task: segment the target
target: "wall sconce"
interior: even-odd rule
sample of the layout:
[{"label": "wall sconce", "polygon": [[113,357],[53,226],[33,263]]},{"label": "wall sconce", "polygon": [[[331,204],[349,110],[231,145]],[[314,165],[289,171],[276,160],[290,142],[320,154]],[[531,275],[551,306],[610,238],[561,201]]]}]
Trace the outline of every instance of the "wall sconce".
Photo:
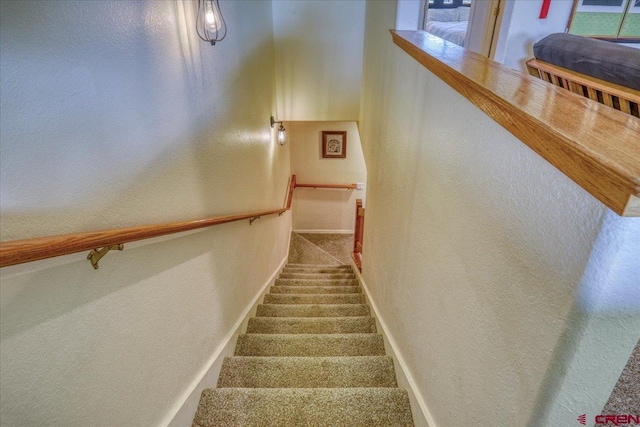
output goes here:
[{"label": "wall sconce", "polygon": [[277,131],[277,141],[279,145],[283,146],[287,143],[288,139],[287,133],[282,121],[275,121],[274,117],[272,115],[270,119],[271,127],[272,128],[273,128],[275,124],[280,124],[280,125]]},{"label": "wall sconce", "polygon": [[225,22],[220,9],[218,0],[196,0],[198,4],[196,23],[196,30],[198,35],[201,40],[208,42],[214,46],[216,42],[221,41],[226,37],[227,29]]}]

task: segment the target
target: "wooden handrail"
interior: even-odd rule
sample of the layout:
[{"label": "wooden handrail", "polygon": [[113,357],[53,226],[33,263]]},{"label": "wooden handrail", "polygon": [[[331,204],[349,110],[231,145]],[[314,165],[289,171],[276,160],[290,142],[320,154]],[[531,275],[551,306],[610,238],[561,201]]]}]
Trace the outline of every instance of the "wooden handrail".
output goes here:
[{"label": "wooden handrail", "polygon": [[486,114],[608,207],[620,215],[629,216],[640,216],[640,147],[638,140],[640,133],[640,120],[632,116],[610,108],[511,69],[485,57],[421,31],[391,31],[393,42]]},{"label": "wooden handrail", "polygon": [[168,235],[247,219],[251,220],[260,217],[275,214],[281,214],[290,210],[292,193],[295,186],[295,174],[290,182],[286,208],[275,209],[195,220],[165,223],[100,231],[86,232],[46,237],[0,242],[0,267],[4,267],[39,260],[91,250],[98,248]]},{"label": "wooden handrail", "polygon": [[305,184],[296,183],[295,187],[298,188],[300,187],[305,188],[313,188],[318,189],[316,188],[337,189],[356,189],[358,184]]},{"label": "wooden handrail", "polygon": [[292,201],[293,197],[293,193],[296,187],[296,176],[294,173],[291,178],[289,186],[287,201],[286,205],[286,209],[289,210],[291,209]]},{"label": "wooden handrail", "polygon": [[363,240],[364,222],[365,210],[363,207],[363,202],[361,199],[357,199],[356,202],[355,220],[354,235],[354,244],[352,256],[356,265],[360,271],[362,267],[362,246]]}]

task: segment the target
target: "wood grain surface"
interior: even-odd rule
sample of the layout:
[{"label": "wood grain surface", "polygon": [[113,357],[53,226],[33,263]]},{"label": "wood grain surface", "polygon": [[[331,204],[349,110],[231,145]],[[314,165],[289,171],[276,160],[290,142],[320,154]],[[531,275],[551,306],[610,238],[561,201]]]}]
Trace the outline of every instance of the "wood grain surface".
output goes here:
[{"label": "wood grain surface", "polygon": [[640,197],[640,119],[605,106],[591,100],[504,66],[492,60],[422,31],[391,31],[394,43],[545,159],[608,207],[620,215],[639,216],[638,209],[625,209],[633,196]]}]

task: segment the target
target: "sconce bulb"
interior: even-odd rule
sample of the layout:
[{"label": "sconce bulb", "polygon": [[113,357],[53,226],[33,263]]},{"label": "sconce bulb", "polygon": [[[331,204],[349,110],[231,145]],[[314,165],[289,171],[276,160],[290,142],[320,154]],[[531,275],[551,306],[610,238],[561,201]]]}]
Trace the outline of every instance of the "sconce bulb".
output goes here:
[{"label": "sconce bulb", "polygon": [[278,144],[282,146],[286,144],[287,142],[287,137],[286,130],[283,126],[281,123],[279,130],[278,128],[277,137]]}]

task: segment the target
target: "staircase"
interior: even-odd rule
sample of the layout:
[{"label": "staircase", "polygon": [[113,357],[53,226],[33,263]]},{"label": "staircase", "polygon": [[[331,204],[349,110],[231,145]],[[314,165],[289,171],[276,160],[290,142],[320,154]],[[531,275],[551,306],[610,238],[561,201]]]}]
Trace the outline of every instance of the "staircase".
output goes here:
[{"label": "staircase", "polygon": [[351,267],[347,265],[325,266],[302,264],[288,264],[257,309],[256,317],[249,319],[247,333],[239,337],[234,357],[225,357],[216,389],[203,390],[193,427],[230,426],[413,426],[407,392],[397,387],[392,359],[385,354],[382,336],[376,333],[376,326]]}]

